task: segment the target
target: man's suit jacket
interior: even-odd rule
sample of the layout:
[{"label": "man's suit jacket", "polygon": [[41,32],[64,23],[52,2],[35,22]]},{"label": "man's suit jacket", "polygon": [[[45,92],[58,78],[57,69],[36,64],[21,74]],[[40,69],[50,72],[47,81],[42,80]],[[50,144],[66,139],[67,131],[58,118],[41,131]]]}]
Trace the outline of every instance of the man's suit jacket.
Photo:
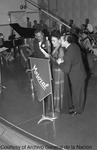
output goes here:
[{"label": "man's suit jacket", "polygon": [[36,38],[33,42],[33,46],[34,50],[33,56],[36,58],[40,58],[44,59],[45,57],[45,56],[41,51],[39,48],[39,43],[37,39]]},{"label": "man's suit jacket", "polygon": [[59,65],[62,70],[67,73],[68,73],[71,83],[73,86],[76,86],[76,84],[83,80],[85,80],[86,76],[86,74],[82,58],[81,53],[79,46],[75,43],[71,43],[73,44],[70,44],[66,50],[64,57],[64,63],[63,63]]},{"label": "man's suit jacket", "polygon": [[[39,47],[39,43],[37,39],[34,39],[33,44],[33,49],[34,53],[33,51],[33,56],[37,58],[47,59],[40,49]],[[45,37],[44,38],[41,44],[41,48],[46,52],[49,53],[51,49],[50,45],[48,45],[48,42]]]}]

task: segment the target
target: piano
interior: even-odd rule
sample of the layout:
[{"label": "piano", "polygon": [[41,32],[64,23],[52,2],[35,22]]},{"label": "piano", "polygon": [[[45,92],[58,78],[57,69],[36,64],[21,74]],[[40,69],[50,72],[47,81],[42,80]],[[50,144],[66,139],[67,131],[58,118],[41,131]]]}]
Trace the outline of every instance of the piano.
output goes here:
[{"label": "piano", "polygon": [[34,35],[35,29],[31,28],[22,27],[17,23],[13,23],[15,24],[10,24],[10,25],[21,37],[26,38],[34,38]]},{"label": "piano", "polygon": [[18,38],[12,38],[6,41],[4,41],[3,46],[9,48],[15,47],[23,45],[27,44],[26,43],[27,39],[32,38],[34,38],[34,34],[35,30],[36,29],[30,28],[21,27],[18,23],[12,23],[14,24],[9,24],[12,28],[13,29],[21,36]]}]

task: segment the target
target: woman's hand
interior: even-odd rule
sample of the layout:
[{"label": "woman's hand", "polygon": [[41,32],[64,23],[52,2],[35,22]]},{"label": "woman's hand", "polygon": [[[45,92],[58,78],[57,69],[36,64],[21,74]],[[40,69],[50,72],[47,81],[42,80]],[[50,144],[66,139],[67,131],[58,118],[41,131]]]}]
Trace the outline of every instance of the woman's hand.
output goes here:
[{"label": "woman's hand", "polygon": [[47,53],[44,54],[46,58],[50,58],[50,55]]},{"label": "woman's hand", "polygon": [[64,62],[64,60],[60,58],[55,61],[59,64],[60,64]]}]

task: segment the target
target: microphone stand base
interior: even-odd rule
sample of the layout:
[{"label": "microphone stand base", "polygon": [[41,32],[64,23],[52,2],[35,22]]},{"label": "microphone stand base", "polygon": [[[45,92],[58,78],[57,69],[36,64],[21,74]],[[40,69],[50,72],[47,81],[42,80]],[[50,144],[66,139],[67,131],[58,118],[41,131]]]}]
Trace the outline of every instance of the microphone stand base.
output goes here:
[{"label": "microphone stand base", "polygon": [[49,121],[53,121],[53,119],[47,116],[42,115],[42,117],[38,122],[38,124],[43,121],[48,120]]}]

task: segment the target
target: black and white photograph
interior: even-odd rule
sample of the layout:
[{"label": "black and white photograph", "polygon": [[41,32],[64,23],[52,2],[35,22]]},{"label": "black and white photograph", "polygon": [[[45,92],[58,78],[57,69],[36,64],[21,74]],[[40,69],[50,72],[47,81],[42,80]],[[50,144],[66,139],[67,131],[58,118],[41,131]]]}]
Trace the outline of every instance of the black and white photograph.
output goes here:
[{"label": "black and white photograph", "polygon": [[0,0],[0,150],[97,150],[97,84],[97,0]]}]

